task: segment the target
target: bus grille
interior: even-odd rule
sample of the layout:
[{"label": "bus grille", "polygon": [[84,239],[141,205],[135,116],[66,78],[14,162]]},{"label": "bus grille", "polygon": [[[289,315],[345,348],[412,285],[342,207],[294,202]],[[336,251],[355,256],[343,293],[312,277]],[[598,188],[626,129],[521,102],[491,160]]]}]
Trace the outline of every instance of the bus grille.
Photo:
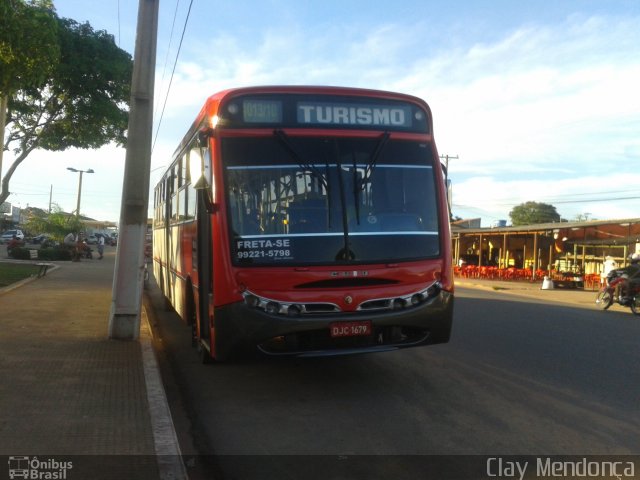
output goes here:
[{"label": "bus grille", "polygon": [[384,346],[399,347],[415,345],[426,342],[430,334],[429,330],[415,327],[385,326],[374,329],[373,335],[351,337],[331,338],[328,329],[305,331],[275,337],[258,345],[259,350],[266,354],[273,355],[298,355],[307,352],[337,352],[347,349],[364,349]]}]

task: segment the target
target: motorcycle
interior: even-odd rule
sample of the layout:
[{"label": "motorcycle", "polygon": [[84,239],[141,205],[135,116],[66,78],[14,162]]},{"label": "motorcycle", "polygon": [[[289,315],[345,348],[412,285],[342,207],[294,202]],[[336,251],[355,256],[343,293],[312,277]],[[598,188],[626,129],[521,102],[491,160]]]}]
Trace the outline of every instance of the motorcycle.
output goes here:
[{"label": "motorcycle", "polygon": [[93,259],[93,251],[86,242],[87,241],[84,241],[76,245],[76,251],[75,255],[78,260],[81,259]]},{"label": "motorcycle", "polygon": [[[629,307],[635,315],[640,315],[640,284],[629,282],[627,275],[619,271],[613,271],[606,277],[606,283],[599,291],[595,300],[596,306],[604,310],[608,309],[614,302],[626,307]],[[627,291],[625,295],[622,294],[622,285],[627,282]]]},{"label": "motorcycle", "polygon": [[93,250],[89,247],[87,245],[82,253],[82,257],[88,259],[93,259]]}]

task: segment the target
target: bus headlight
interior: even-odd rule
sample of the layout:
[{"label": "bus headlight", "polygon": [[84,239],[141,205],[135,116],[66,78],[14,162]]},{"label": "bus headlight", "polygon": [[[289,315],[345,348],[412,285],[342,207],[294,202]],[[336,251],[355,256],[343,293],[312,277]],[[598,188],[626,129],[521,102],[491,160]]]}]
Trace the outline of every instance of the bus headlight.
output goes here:
[{"label": "bus headlight", "polygon": [[407,303],[405,299],[401,298],[397,298],[393,300],[392,305],[392,309],[396,310],[401,309],[405,307]]},{"label": "bus headlight", "polygon": [[258,297],[254,295],[250,294],[246,294],[248,295],[245,295],[245,301],[247,305],[253,308],[258,307],[260,302]]},{"label": "bus headlight", "polygon": [[265,311],[270,314],[274,315],[279,313],[280,309],[280,305],[277,302],[271,301],[269,302],[268,302],[265,308]]},{"label": "bus headlight", "polygon": [[412,294],[411,301],[412,305],[417,305],[423,301],[424,299],[424,294],[422,293],[417,293],[413,295]]}]

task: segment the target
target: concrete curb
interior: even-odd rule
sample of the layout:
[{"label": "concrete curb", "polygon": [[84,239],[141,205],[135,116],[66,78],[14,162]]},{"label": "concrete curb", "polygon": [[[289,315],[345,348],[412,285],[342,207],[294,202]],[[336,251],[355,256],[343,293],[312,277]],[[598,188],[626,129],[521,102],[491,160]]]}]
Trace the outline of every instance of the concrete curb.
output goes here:
[{"label": "concrete curb", "polygon": [[158,467],[161,480],[188,480],[188,475],[184,464],[172,417],[163,384],[158,363],[152,343],[153,337],[153,332],[149,323],[146,311],[143,305],[141,315],[141,325],[140,340],[146,388]]},{"label": "concrete curb", "polygon": [[[29,277],[17,282],[11,284],[7,286],[0,289],[0,296],[21,287],[34,281],[40,278],[35,275]],[[11,261],[2,260],[0,263],[4,263],[26,265],[36,265],[36,263],[43,263],[39,262]],[[60,268],[60,265],[56,264],[51,264],[52,266],[47,270],[47,274],[48,274]]]},{"label": "concrete curb", "polygon": [[598,291],[582,290],[565,290],[561,289],[545,290],[533,284],[516,284],[505,286],[503,283],[492,285],[488,283],[481,283],[472,281],[455,279],[455,285],[464,288],[468,288],[494,292],[525,298],[549,301],[575,306],[581,306],[586,308],[593,307],[595,303],[595,297]]}]

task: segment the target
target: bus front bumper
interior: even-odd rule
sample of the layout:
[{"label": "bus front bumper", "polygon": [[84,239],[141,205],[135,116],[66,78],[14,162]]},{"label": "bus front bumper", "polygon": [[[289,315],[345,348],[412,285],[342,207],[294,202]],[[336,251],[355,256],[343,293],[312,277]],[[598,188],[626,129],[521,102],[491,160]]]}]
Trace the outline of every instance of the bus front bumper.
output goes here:
[{"label": "bus front bumper", "polygon": [[[278,314],[270,314],[241,302],[217,308],[214,315],[215,343],[215,356],[221,360],[256,347],[265,354],[275,356],[326,356],[385,351],[422,345],[445,343],[449,341],[452,324],[454,298],[452,293],[442,290],[437,295],[418,305],[398,310],[374,312],[340,313],[292,317]],[[364,322],[370,325],[370,334],[332,337],[331,326],[341,322]]]}]

